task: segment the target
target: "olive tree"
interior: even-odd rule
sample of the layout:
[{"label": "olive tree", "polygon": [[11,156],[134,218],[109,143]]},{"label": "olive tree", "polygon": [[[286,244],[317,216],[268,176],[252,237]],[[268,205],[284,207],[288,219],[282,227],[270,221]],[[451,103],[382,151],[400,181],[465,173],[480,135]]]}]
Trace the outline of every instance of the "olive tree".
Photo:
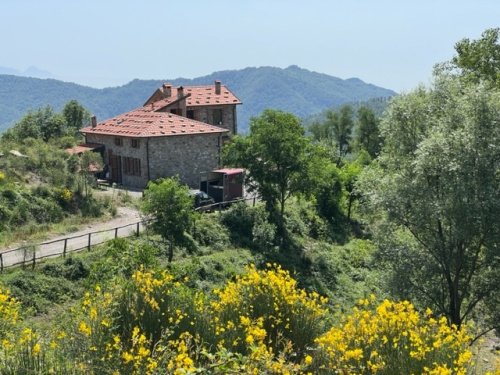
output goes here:
[{"label": "olive tree", "polygon": [[429,89],[421,87],[410,93],[396,98],[391,104],[381,124],[381,130],[385,143],[379,158],[362,176],[360,186],[371,208],[386,218],[385,224],[377,223],[382,235],[382,254],[394,272],[394,286],[402,298],[416,298],[424,304],[432,306],[447,317],[450,323],[460,326],[490,300],[498,300],[500,281],[498,277],[500,256],[500,92],[481,84],[476,85],[446,74],[435,76],[434,86]]}]

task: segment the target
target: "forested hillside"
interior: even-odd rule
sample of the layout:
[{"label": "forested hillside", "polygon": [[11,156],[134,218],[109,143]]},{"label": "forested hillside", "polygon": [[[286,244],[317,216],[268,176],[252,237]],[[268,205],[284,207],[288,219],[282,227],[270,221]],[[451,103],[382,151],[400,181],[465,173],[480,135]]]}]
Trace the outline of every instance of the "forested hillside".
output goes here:
[{"label": "forested hillside", "polygon": [[91,111],[97,115],[98,119],[105,119],[142,105],[155,89],[167,81],[177,85],[191,85],[210,84],[218,78],[226,85],[244,102],[238,109],[238,118],[240,131],[247,132],[249,118],[258,114],[265,108],[275,108],[290,112],[300,117],[311,115],[330,107],[353,102],[365,101],[373,98],[393,96],[396,92],[366,83],[356,78],[345,80],[327,75],[313,72],[293,66],[284,69],[271,67],[250,68],[217,72],[206,76],[190,79],[134,80],[120,87],[97,89],[51,79],[46,80],[8,75],[0,75],[0,131],[4,130],[18,120],[29,110],[49,105],[60,111],[69,100],[75,99]]}]

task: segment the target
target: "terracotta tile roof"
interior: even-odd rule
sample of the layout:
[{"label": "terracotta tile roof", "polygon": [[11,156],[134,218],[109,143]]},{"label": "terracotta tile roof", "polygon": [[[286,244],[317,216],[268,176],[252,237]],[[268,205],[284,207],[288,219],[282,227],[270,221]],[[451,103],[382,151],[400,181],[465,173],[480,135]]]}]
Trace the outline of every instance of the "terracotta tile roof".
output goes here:
[{"label": "terracotta tile roof", "polygon": [[104,121],[97,124],[96,128],[88,127],[81,129],[81,133],[94,134],[102,134],[129,137],[157,137],[196,134],[219,133],[229,132],[228,130],[219,127],[165,112],[156,112],[151,105],[139,108]]},{"label": "terracotta tile roof", "polygon": [[[183,96],[186,97],[186,103],[187,107],[219,105],[233,104],[235,105],[243,103],[224,85],[221,85],[220,94],[216,94],[216,85],[209,85],[207,86],[187,86],[183,88]],[[160,109],[178,100],[178,87],[171,87],[171,95],[167,97],[154,102],[154,109]],[[159,89],[160,92],[164,92],[164,87],[166,84]],[[147,103],[152,99],[150,98],[146,103]]]},{"label": "terracotta tile roof", "polygon": [[240,174],[245,172],[245,169],[239,168],[225,168],[221,169],[215,170],[213,172],[221,173],[225,174],[230,175]]},{"label": "terracotta tile roof", "polygon": [[68,149],[64,150],[70,154],[82,154],[82,153],[87,151],[91,151],[104,147],[104,145],[95,143],[85,143],[83,144],[77,145],[71,148],[66,148]]}]

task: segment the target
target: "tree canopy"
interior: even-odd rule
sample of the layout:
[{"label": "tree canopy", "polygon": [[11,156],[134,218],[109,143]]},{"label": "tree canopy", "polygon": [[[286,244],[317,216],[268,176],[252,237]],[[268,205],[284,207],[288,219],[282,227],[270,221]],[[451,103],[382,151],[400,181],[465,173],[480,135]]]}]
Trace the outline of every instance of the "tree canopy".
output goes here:
[{"label": "tree canopy", "polygon": [[500,260],[500,178],[500,92],[481,85],[468,84],[459,79],[447,75],[436,77],[435,86],[429,89],[421,88],[395,99],[381,125],[385,143],[377,163],[364,174],[361,187],[372,206],[384,211],[389,224],[384,233],[386,257],[394,270],[395,285],[404,298],[416,297],[427,304],[431,304],[452,323],[460,326],[464,320],[470,318],[480,305],[500,290],[500,283],[496,274]]},{"label": "tree canopy", "polygon": [[252,118],[250,126],[250,134],[246,137],[238,137],[226,148],[225,157],[226,163],[246,168],[248,173],[250,189],[257,191],[265,202],[268,209],[272,213],[277,207],[279,216],[282,220],[285,210],[285,203],[293,194],[310,192],[314,185],[313,181],[317,176],[319,172],[313,168],[320,165],[317,159],[319,155],[309,140],[305,135],[299,119],[290,113],[267,109],[258,117]]},{"label": "tree canopy", "polygon": [[483,32],[480,39],[471,41],[466,38],[458,42],[455,46],[457,54],[452,60],[452,64],[456,67],[461,70],[461,75],[472,81],[477,83],[481,81],[485,81],[490,83],[497,88],[500,88],[500,59],[499,28],[492,28]]},{"label": "tree canopy", "polygon": [[144,193],[144,199],[142,211],[152,217],[151,226],[153,230],[169,243],[168,261],[171,262],[173,257],[173,250],[174,246],[183,244],[185,240],[185,233],[191,225],[193,218],[193,198],[190,196],[188,187],[181,184],[177,178],[167,178],[154,181],[150,181]]}]

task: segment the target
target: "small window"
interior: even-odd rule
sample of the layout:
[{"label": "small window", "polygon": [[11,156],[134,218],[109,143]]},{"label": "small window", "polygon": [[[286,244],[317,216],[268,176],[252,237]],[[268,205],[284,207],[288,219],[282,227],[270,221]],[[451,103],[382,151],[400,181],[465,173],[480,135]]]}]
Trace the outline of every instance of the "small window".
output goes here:
[{"label": "small window", "polygon": [[187,115],[186,113],[187,118],[192,119],[194,119],[194,110],[187,110]]},{"label": "small window", "polygon": [[140,159],[136,158],[126,157],[123,158],[124,163],[123,167],[125,176],[126,175],[139,176],[141,176],[141,166]]},{"label": "small window", "polygon": [[114,140],[114,144],[117,146],[122,146],[123,144],[123,142],[121,138],[115,137]]},{"label": "small window", "polygon": [[182,116],[182,109],[178,108],[174,109],[172,109],[171,108],[170,113],[175,114],[181,116]]},{"label": "small window", "polygon": [[213,119],[214,125],[222,125],[223,123],[223,114],[222,109],[214,109],[213,114]]},{"label": "small window", "polygon": [[138,139],[131,139],[131,147],[134,148],[140,148],[140,140]]}]

